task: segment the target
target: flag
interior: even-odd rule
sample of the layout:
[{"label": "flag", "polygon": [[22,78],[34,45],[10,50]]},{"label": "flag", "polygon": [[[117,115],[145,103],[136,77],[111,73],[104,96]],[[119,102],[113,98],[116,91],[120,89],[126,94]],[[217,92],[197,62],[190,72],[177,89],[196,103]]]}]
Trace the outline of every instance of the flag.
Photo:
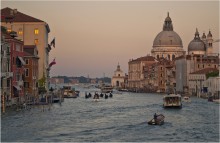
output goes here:
[{"label": "flag", "polygon": [[55,49],[55,38],[51,41],[50,46],[53,46]]},{"label": "flag", "polygon": [[49,68],[53,66],[52,65],[56,64],[55,57],[54,60],[49,64]]}]

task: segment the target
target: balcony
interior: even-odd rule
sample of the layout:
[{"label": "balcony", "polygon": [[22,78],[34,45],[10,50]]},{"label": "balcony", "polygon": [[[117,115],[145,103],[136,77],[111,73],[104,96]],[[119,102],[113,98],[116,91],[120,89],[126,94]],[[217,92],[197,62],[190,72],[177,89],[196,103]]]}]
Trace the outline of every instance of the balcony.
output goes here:
[{"label": "balcony", "polygon": [[13,76],[13,72],[2,72],[1,75],[1,77],[6,78],[14,77]]}]

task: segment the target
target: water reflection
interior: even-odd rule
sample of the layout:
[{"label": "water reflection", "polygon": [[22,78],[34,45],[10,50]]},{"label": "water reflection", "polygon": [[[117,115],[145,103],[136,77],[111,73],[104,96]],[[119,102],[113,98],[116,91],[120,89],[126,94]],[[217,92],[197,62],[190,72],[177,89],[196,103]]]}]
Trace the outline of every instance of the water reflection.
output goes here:
[{"label": "water reflection", "polygon": [[[207,100],[201,99],[194,97],[191,103],[183,103],[183,109],[162,109],[162,95],[156,94],[126,93],[118,95],[116,94],[111,99],[102,99],[98,102],[95,102],[91,99],[84,99],[84,90],[81,90],[80,97],[75,99],[65,99],[61,106],[58,104],[53,104],[50,111],[46,106],[44,112],[41,111],[41,107],[35,107],[28,111],[12,112],[8,112],[2,115],[2,127],[1,138],[3,142],[12,141],[24,141],[39,142],[43,141],[58,142],[74,142],[81,141],[90,142],[94,141],[101,142],[112,142],[116,141],[120,142],[124,142],[128,141],[133,142],[148,142],[155,141],[160,142],[164,141],[175,142],[180,141],[184,142],[205,141],[219,142],[219,105],[214,103],[207,102]],[[151,126],[147,124],[147,121],[151,120],[155,112],[165,114],[165,123],[161,126]]]}]

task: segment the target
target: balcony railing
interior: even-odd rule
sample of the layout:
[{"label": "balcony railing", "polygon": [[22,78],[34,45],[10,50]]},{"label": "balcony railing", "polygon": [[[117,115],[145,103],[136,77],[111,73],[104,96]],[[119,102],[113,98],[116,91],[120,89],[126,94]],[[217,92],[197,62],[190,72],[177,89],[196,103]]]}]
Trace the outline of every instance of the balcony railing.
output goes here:
[{"label": "balcony railing", "polygon": [[8,78],[13,77],[13,72],[2,72],[1,75],[1,77]]}]

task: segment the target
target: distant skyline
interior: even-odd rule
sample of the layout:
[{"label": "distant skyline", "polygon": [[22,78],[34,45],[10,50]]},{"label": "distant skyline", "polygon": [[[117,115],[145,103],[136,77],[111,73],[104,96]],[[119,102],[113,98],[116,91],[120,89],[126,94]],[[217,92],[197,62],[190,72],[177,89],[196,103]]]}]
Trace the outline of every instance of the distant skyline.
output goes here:
[{"label": "distant skyline", "polygon": [[[133,1],[1,1],[1,8],[9,7],[23,13],[44,21],[48,23],[51,31],[49,34],[49,43],[55,36],[56,40],[56,48],[52,48],[50,55],[50,62],[56,57],[56,64],[51,69],[50,76],[66,75],[67,76],[88,76],[92,78],[105,76],[112,77],[119,63],[125,74],[128,70],[128,63],[130,59],[134,59],[151,54],[151,51],[154,39],[158,33],[162,31],[163,24],[168,12],[172,20],[174,30],[181,38],[183,42],[183,49],[187,52],[188,44],[193,39],[197,27],[201,37],[204,31],[207,35],[209,30],[210,30],[213,36],[214,40],[219,39],[219,1]],[[215,52],[219,52],[219,43],[214,43],[214,48]]]}]

